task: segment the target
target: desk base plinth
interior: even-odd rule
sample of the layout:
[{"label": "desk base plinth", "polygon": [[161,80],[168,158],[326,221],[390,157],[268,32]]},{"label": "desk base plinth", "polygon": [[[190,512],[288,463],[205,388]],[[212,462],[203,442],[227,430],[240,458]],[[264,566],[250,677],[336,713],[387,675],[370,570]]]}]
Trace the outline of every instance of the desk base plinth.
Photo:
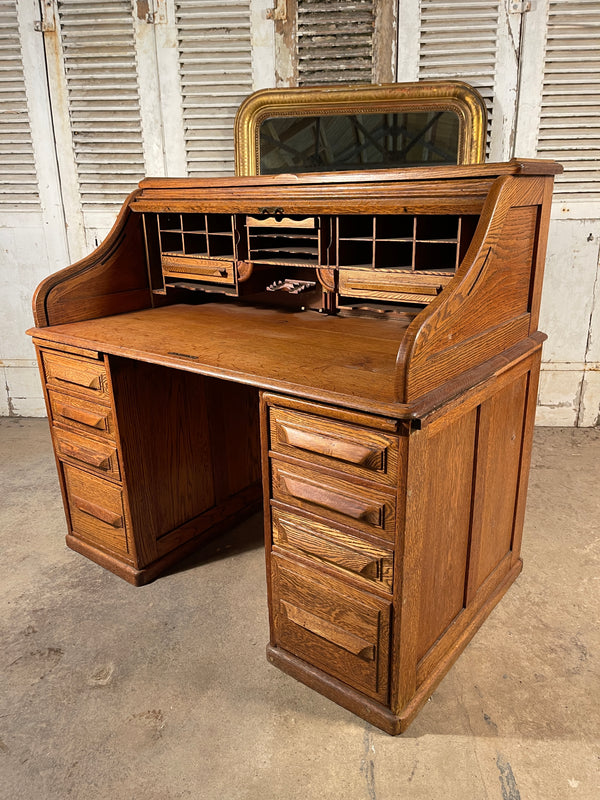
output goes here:
[{"label": "desk base plinth", "polygon": [[169,551],[154,561],[141,568],[128,564],[121,559],[69,533],[66,537],[66,543],[69,548],[81,554],[135,586],[143,586],[153,581],[171,567],[214,538],[240,523],[260,510],[262,502],[260,495],[260,486],[256,485],[239,493],[220,506],[221,520],[206,528],[205,514],[181,527],[186,528],[197,523],[199,529],[197,533],[177,547]]}]

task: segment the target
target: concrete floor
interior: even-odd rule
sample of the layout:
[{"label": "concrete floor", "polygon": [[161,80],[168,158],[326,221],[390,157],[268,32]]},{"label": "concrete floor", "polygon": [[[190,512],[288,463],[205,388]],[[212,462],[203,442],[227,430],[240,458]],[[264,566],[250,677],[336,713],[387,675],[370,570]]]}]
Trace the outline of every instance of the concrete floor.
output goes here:
[{"label": "concrete floor", "polygon": [[152,585],[137,590],[64,546],[65,525],[46,420],[4,419],[0,421],[0,796],[1,800],[81,798],[87,800],[197,800],[415,799],[442,800],[597,800],[600,796],[600,547],[599,526],[600,429],[537,429],[523,551],[525,570],[462,656],[405,735],[391,738],[266,664],[267,624],[261,522],[255,517],[213,548],[195,556]]}]

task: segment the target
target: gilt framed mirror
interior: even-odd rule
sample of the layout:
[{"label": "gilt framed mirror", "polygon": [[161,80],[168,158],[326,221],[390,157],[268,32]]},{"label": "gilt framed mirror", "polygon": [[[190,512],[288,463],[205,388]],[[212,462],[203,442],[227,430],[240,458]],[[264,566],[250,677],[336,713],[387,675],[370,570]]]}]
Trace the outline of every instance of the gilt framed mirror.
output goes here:
[{"label": "gilt framed mirror", "polygon": [[486,130],[486,109],[482,96],[468,84],[457,81],[430,81],[414,83],[352,86],[327,86],[261,90],[250,95],[239,107],[235,123],[236,174],[244,176],[286,173],[323,172],[346,170],[381,169],[482,163],[485,156]]}]

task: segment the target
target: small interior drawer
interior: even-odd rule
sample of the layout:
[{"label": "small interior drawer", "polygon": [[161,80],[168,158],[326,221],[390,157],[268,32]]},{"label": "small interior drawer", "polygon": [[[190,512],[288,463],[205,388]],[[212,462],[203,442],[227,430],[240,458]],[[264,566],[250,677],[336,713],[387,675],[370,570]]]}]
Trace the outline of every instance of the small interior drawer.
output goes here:
[{"label": "small interior drawer", "polygon": [[361,269],[341,268],[339,276],[339,293],[346,296],[359,296],[365,292],[376,291],[395,293],[406,293],[429,296],[432,300],[438,295],[445,285],[449,283],[454,275],[426,274],[397,269]]},{"label": "small interior drawer", "polygon": [[128,548],[122,491],[117,485],[92,475],[82,470],[64,463],[63,467],[73,534],[96,543],[107,549],[127,554]]},{"label": "small interior drawer", "polygon": [[384,493],[382,488],[374,489],[322,474],[313,469],[305,469],[272,459],[272,496],[274,500],[300,508],[381,537],[393,541],[395,530],[395,495]]},{"label": "small interior drawer", "polygon": [[108,441],[102,441],[70,431],[54,427],[53,434],[55,449],[58,459],[83,466],[101,476],[108,477],[120,481],[119,461],[116,446]]},{"label": "small interior drawer", "polygon": [[48,391],[53,423],[77,431],[113,439],[115,435],[113,414],[110,407],[100,405],[85,399],[68,395],[49,389]]},{"label": "small interior drawer", "polygon": [[78,392],[90,397],[108,402],[109,395],[107,375],[103,362],[91,359],[82,358],[49,351],[42,351],[42,358],[46,381],[49,386],[66,389]]},{"label": "small interior drawer", "polygon": [[313,463],[318,463],[339,469],[350,474],[380,481],[392,485],[398,480],[399,436],[369,430],[364,428],[278,407],[270,407],[270,446],[272,451],[300,457]]},{"label": "small interior drawer", "polygon": [[194,280],[218,284],[235,285],[235,275],[233,262],[229,260],[214,259],[206,257],[169,255],[163,254],[161,259],[164,277]]},{"label": "small interior drawer", "polygon": [[294,565],[274,554],[273,563],[273,608],[276,645],[374,698],[384,702],[387,698],[388,678],[388,660],[390,629],[390,603],[331,579],[326,583],[310,570]]},{"label": "small interior drawer", "polygon": [[273,546],[308,557],[317,564],[326,564],[339,570],[341,576],[351,575],[364,583],[365,587],[374,585],[391,593],[393,584],[393,551],[381,548],[369,542],[320,522],[273,509],[272,518]]}]

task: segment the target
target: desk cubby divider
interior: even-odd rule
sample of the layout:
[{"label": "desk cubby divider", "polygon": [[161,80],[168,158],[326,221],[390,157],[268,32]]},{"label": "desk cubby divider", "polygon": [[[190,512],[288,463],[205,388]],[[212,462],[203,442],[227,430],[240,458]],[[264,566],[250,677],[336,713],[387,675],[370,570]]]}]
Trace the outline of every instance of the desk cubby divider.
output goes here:
[{"label": "desk cubby divider", "polygon": [[175,255],[196,256],[200,258],[236,258],[235,239],[235,215],[230,214],[178,213],[160,213],[157,215],[159,243],[161,255]]},{"label": "desk cubby divider", "polygon": [[[232,260],[246,260],[262,267],[317,268],[364,271],[364,277],[359,280],[360,272],[339,281],[339,295],[379,300],[426,302],[417,274],[445,276],[447,282],[456,270],[469,245],[478,220],[477,215],[395,213],[320,215],[302,216],[271,213],[249,214],[192,212],[188,213],[160,212],[154,216],[155,223],[146,225],[146,231],[156,231],[164,276],[168,282],[185,268],[188,275],[192,277],[196,258],[199,285],[217,283],[201,267],[203,260]],[[413,273],[414,291],[400,296],[394,286],[397,272]],[[373,285],[369,288],[368,272],[372,275]]]},{"label": "desk cubby divider", "polygon": [[453,274],[466,250],[476,226],[477,218],[448,215],[377,214],[370,216],[358,216],[350,215],[338,216],[336,221],[337,267],[344,268],[379,269]]}]

